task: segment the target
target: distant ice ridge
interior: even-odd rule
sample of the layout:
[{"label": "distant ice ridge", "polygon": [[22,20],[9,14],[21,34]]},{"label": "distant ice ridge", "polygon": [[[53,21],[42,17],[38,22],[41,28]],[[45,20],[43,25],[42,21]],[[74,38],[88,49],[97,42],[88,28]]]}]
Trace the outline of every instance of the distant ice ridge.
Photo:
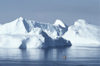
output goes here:
[{"label": "distant ice ridge", "polygon": [[86,23],[86,21],[82,19],[77,20],[75,23],[73,23],[75,24],[68,27],[68,31],[63,35],[63,39],[64,38],[68,40],[70,40],[74,47],[74,45],[76,45],[80,46],[81,45],[90,45],[88,46],[93,45],[97,45],[95,44],[100,45],[100,38],[99,40],[100,36],[100,28],[99,30],[100,27],[97,27],[97,26]]},{"label": "distant ice ridge", "polygon": [[50,47],[65,46],[71,46],[71,42],[62,38],[62,35],[68,30],[68,26],[67,26],[64,24],[63,23],[61,20],[57,20],[56,23],[56,25],[48,24],[50,23],[46,24],[30,20],[24,19],[21,17],[13,21],[12,22],[1,25],[0,26],[0,47],[3,48],[43,48]]}]

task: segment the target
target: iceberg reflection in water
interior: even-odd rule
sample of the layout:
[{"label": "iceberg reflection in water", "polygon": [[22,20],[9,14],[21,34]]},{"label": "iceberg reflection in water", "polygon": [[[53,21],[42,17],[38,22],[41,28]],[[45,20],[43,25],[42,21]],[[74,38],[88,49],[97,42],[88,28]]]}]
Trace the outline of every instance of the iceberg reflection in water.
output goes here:
[{"label": "iceberg reflection in water", "polygon": [[21,66],[24,66],[24,64],[33,65],[44,66],[52,64],[59,65],[59,64],[64,66],[64,65],[66,66],[67,65],[71,66],[69,65],[83,65],[87,66],[87,65],[91,66],[94,65],[99,66],[100,64],[100,47],[91,47],[85,46],[87,47],[83,46],[85,47],[81,46],[77,46],[75,47],[61,48],[57,48],[41,49],[25,49],[27,50],[23,49],[24,50],[18,49],[0,49],[0,65],[11,64],[18,65],[18,64],[20,65],[21,63]]},{"label": "iceberg reflection in water", "polygon": [[26,61],[24,60],[28,61],[28,60],[32,61],[35,60],[33,61],[40,60],[38,61],[43,60],[54,60],[52,61],[57,60],[61,60],[64,58],[62,57],[66,55],[67,56],[68,55],[67,52],[69,49],[70,48],[58,48],[60,49],[54,48],[50,48],[48,49],[25,49],[27,50],[23,49],[22,50],[20,49],[0,49],[0,60],[13,60],[18,61],[16,60]]}]

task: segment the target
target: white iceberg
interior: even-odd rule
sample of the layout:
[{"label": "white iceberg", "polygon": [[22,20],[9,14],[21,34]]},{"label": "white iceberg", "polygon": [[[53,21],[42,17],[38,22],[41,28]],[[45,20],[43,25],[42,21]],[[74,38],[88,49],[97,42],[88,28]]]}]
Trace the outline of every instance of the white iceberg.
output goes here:
[{"label": "white iceberg", "polygon": [[82,45],[100,45],[100,39],[99,41],[100,35],[100,30],[98,26],[97,28],[97,26],[86,23],[86,21],[82,19],[80,19],[74,23],[75,24],[70,26],[69,25],[68,30],[63,36],[64,39],[70,40],[73,45],[74,46],[75,45],[79,45],[77,46]]},{"label": "white iceberg", "polygon": [[88,46],[93,45],[100,45],[100,38],[99,40],[100,34],[100,29],[99,29],[100,27],[86,23],[86,21],[81,19],[80,19],[74,23],[74,25],[69,26],[69,27],[61,21],[62,20],[57,19],[54,24],[44,23],[38,22],[31,20],[24,19],[21,17],[13,21],[5,24],[0,24],[0,48],[41,48],[56,47],[67,46],[71,46],[71,42],[73,46],[76,45],[90,45]]},{"label": "white iceberg", "polygon": [[67,26],[63,24],[63,23],[62,21],[62,25],[57,26],[56,24],[56,26],[51,24],[46,24],[38,22],[37,22],[30,20],[24,19],[21,17],[17,19],[9,23],[8,23],[1,25],[0,26],[0,40],[1,38],[0,43],[0,48],[43,48],[50,47],[65,46],[71,46],[71,45],[70,41],[63,39],[62,36],[67,30],[68,28]]}]

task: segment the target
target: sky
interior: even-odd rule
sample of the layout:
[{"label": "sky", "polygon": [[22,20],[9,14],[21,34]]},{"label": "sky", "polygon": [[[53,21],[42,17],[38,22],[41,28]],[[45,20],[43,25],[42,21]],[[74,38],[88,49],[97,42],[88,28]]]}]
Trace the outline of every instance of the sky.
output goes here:
[{"label": "sky", "polygon": [[52,23],[50,24],[55,23],[53,22],[57,19],[63,20],[62,21],[68,25],[72,25],[76,20],[81,19],[85,19],[88,23],[96,25],[100,25],[100,0],[0,0],[0,23],[2,24],[13,21],[14,20],[17,18],[19,18],[21,15],[21,17],[33,20],[42,22],[47,23]]}]

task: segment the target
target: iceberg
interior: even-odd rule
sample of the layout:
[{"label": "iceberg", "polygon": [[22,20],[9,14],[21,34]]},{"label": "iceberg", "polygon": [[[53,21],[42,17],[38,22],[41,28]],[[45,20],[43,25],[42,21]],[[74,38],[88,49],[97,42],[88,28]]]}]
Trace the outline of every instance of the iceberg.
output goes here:
[{"label": "iceberg", "polygon": [[41,48],[58,47],[67,47],[72,45],[74,46],[78,45],[76,46],[85,45],[83,46],[88,45],[100,45],[100,38],[99,40],[100,35],[100,31],[99,26],[92,25],[87,23],[85,20],[81,19],[77,20],[74,24],[75,25],[68,26],[61,21],[62,20],[57,19],[54,24],[44,23],[39,22],[32,20],[25,19],[21,17],[13,21],[5,24],[0,24],[0,48],[18,48],[22,49],[31,48]]},{"label": "iceberg", "polygon": [[13,21],[5,24],[1,24],[0,27],[0,48],[18,48],[22,49],[31,48],[44,48],[51,47],[66,46],[71,46],[71,42],[68,40],[64,40],[66,39],[62,38],[62,35],[68,30],[68,26],[67,26],[60,20],[56,20],[56,24],[55,22],[56,25],[52,24],[54,25],[47,23],[48,24],[44,23],[38,22],[32,20],[28,20],[21,17]]},{"label": "iceberg", "polygon": [[99,41],[100,33],[100,28],[99,30],[100,27],[94,25],[88,24],[85,20],[81,19],[77,20],[74,24],[74,25],[69,26],[68,29],[68,30],[63,36],[64,39],[70,40],[74,47],[74,45],[76,45],[80,46],[81,45],[90,45],[88,46],[95,45],[100,45],[100,39]]}]

